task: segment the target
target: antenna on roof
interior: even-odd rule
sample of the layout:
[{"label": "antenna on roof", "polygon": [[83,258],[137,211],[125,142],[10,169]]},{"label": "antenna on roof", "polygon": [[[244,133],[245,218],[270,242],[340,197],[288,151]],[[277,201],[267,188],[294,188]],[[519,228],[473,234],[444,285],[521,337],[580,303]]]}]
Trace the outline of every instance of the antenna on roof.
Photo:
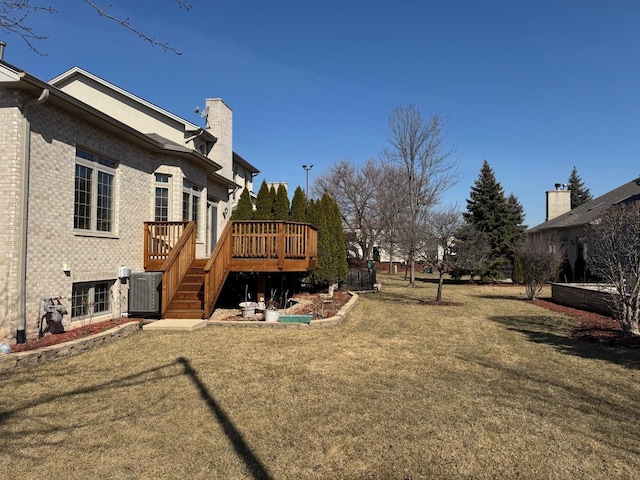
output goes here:
[{"label": "antenna on roof", "polygon": [[208,128],[209,126],[208,120],[209,106],[206,106],[201,112],[198,106],[197,105],[194,109],[194,113],[198,114],[203,118],[205,119],[205,128]]}]

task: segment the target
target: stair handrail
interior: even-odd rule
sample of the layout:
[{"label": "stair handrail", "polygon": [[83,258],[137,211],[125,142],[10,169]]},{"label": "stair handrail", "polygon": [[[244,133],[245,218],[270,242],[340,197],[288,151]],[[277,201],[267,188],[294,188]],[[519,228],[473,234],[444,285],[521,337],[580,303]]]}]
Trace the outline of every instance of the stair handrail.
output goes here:
[{"label": "stair handrail", "polygon": [[204,268],[204,304],[205,318],[209,318],[213,312],[214,306],[219,296],[231,266],[232,248],[232,227],[233,221],[229,221],[225,227],[216,244]]},{"label": "stair handrail", "polygon": [[179,287],[195,258],[196,252],[196,222],[190,221],[160,269],[163,273],[162,284],[161,309],[161,315],[164,316]]}]

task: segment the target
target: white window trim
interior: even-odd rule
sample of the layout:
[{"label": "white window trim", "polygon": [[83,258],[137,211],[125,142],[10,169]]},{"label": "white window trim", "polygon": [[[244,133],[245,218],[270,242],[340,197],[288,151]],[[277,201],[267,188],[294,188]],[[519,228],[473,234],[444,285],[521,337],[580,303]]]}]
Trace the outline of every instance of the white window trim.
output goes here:
[{"label": "white window trim", "polygon": [[[74,233],[77,235],[88,236],[111,237],[117,236],[117,221],[116,216],[117,194],[117,176],[118,162],[105,156],[96,153],[88,149],[76,147],[76,153],[74,167],[74,195],[75,193],[75,183],[76,175],[75,170],[78,165],[91,169],[91,194],[90,215],[89,219],[90,223],[90,229],[75,228],[75,212],[76,204],[74,199]],[[111,188],[111,229],[107,231],[97,230],[98,172],[106,173],[113,177]],[[93,156],[93,160],[87,159],[78,155],[79,152]],[[99,162],[101,161],[106,162],[113,163],[113,167]]]},{"label": "white window trim", "polygon": [[[168,192],[167,193],[167,198],[168,202],[167,209],[167,221],[170,221],[172,217],[172,192],[173,178],[171,174],[156,172],[154,175],[153,196],[154,200],[153,205],[153,217],[155,221],[157,221],[156,210],[157,206],[156,201],[157,200],[156,193],[156,188],[166,188]],[[159,182],[158,179],[159,177],[166,178],[168,182]]]}]

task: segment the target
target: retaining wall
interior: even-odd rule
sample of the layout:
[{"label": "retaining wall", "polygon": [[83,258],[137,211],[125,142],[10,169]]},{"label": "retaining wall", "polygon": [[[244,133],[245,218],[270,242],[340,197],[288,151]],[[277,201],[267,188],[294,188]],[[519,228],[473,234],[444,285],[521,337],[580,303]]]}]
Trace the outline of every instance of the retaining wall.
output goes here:
[{"label": "retaining wall", "polygon": [[605,287],[594,284],[574,283],[569,284],[563,283],[553,283],[551,286],[551,296],[553,301],[559,304],[608,316],[612,316],[612,290]]}]

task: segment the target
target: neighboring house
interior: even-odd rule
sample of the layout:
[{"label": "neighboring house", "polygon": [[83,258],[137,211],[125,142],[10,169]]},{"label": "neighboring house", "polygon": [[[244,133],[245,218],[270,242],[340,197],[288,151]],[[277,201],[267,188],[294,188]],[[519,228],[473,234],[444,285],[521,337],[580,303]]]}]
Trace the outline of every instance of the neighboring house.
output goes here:
[{"label": "neighboring house", "polygon": [[0,169],[4,174],[0,179],[0,221],[3,226],[0,236],[0,341],[21,341],[36,334],[45,298],[60,297],[72,320],[119,316],[126,310],[127,294],[118,277],[121,265],[133,270],[143,270],[143,222],[195,220],[196,224],[198,257],[205,257],[211,252],[235,204],[236,193],[242,188],[252,189],[252,181],[258,170],[232,150],[232,112],[221,99],[206,99],[206,127],[199,127],[85,71],[75,67],[48,83],[0,60]]},{"label": "neighboring house", "polygon": [[570,208],[570,190],[556,183],[556,189],[547,192],[547,221],[527,231],[527,235],[550,235],[558,237],[567,247],[568,260],[574,277],[566,280],[582,280],[580,272],[584,270],[584,265],[587,259],[587,227],[598,220],[608,208],[624,203],[640,200],[640,177],[573,209]]}]

